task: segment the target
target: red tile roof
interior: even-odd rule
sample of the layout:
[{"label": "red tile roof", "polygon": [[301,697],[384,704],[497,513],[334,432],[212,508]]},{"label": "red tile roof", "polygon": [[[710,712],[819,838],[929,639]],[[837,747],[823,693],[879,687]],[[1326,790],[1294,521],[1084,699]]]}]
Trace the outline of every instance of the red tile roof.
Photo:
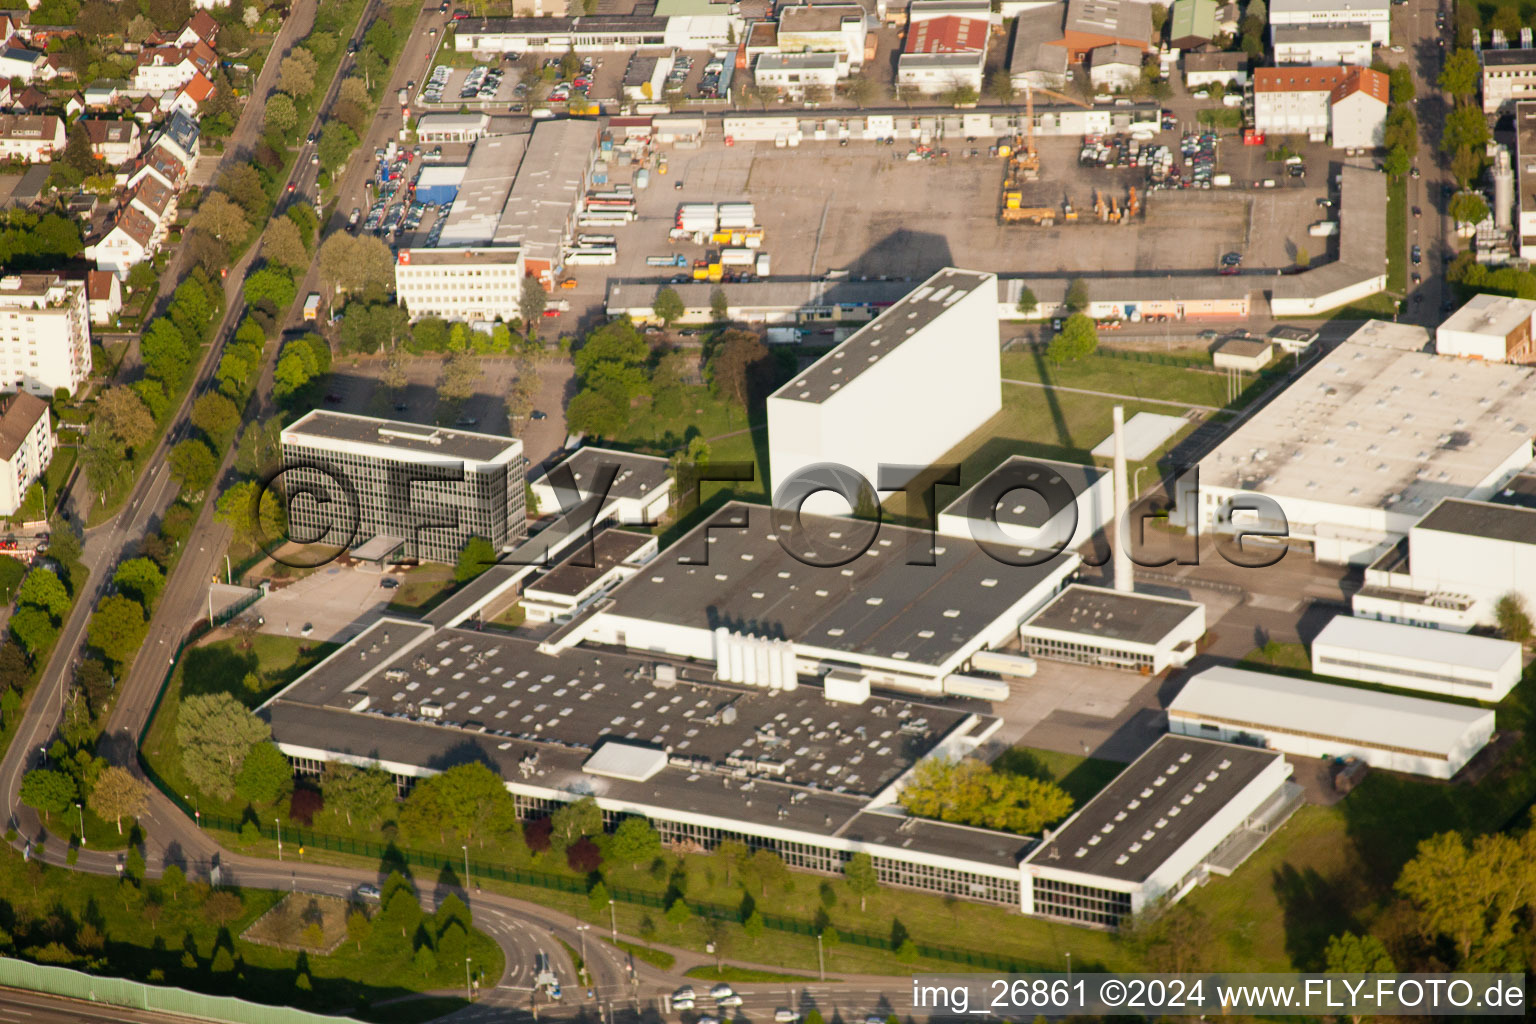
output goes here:
[{"label": "red tile roof", "polygon": [[187,95],[194,103],[200,105],[208,99],[215,92],[215,86],[203,73],[199,72],[181,88],[181,94]]},{"label": "red tile roof", "polygon": [[1254,92],[1330,92],[1332,103],[1356,92],[1363,92],[1384,103],[1389,99],[1389,79],[1386,74],[1368,68],[1348,67],[1281,67],[1277,68],[1261,68],[1254,71]]},{"label": "red tile roof", "polygon": [[955,16],[945,16],[920,21],[909,27],[903,52],[927,54],[975,52],[986,48],[990,24],[984,19]]}]

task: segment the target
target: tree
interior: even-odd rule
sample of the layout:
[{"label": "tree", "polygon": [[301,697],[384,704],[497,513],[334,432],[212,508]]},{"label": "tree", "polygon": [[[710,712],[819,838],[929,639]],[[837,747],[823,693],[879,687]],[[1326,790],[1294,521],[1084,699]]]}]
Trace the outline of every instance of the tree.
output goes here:
[{"label": "tree", "polygon": [[270,727],[227,692],[196,694],[184,698],[180,706],[176,726],[177,741],[182,746],[182,767],[189,780],[203,792],[226,800],[234,795],[235,781],[247,755],[254,745],[266,741],[270,735]]},{"label": "tree", "polygon": [[1407,64],[1399,64],[1391,67],[1389,74],[1391,102],[1395,105],[1400,105],[1405,107],[1413,102],[1416,97],[1416,86],[1411,67]]},{"label": "tree", "polygon": [[1002,104],[1009,105],[1014,101],[1017,91],[1014,86],[1011,75],[1005,70],[1000,69],[990,74],[986,83],[987,91]]},{"label": "tree", "polygon": [[1048,354],[1052,360],[1059,363],[1079,360],[1093,354],[1098,344],[1097,329],[1093,321],[1083,313],[1072,313],[1064,323],[1061,330],[1048,346]]},{"label": "tree", "polygon": [[553,812],[550,817],[552,831],[551,838],[554,847],[563,850],[582,837],[602,834],[602,812],[591,797],[584,797],[576,801],[564,805]]},{"label": "tree", "polygon": [[413,968],[420,973],[423,978],[429,978],[437,968],[437,958],[430,945],[422,944],[416,951],[412,960]]},{"label": "tree", "polygon": [[123,817],[136,818],[143,814],[147,806],[147,788],[123,767],[110,766],[100,773],[90,794],[88,803],[92,811],[103,819],[115,820],[118,834],[122,835],[122,821]]},{"label": "tree", "polygon": [[65,772],[49,769],[34,769],[23,776],[18,796],[23,804],[50,816],[54,813],[62,813],[70,808],[76,800],[77,792],[75,783]]},{"label": "tree", "polygon": [[710,299],[711,317],[714,322],[726,322],[729,318],[729,303],[728,298],[722,288],[718,287],[712,290]]},{"label": "tree", "polygon": [[709,362],[708,369],[712,385],[718,394],[744,408],[750,407],[767,389],[772,366],[770,352],[755,333],[734,330],[727,332],[721,337]]},{"label": "tree", "polygon": [[91,617],[88,632],[90,643],[104,654],[108,660],[121,667],[129,664],[142,644],[147,630],[144,609],[139,603],[123,595],[113,595],[103,598],[95,614]]},{"label": "tree", "polygon": [[1038,300],[1034,292],[1026,286],[1022,286],[1016,308],[1023,316],[1032,316],[1038,308]]},{"label": "tree", "polygon": [[28,573],[27,566],[18,559],[9,555],[0,554],[0,602],[9,603],[17,588]]},{"label": "tree", "polygon": [[471,536],[460,550],[454,572],[456,582],[462,583],[473,579],[495,564],[497,559],[495,549],[485,537]]},{"label": "tree", "polygon": [[482,375],[480,359],[469,351],[454,352],[445,360],[437,390],[439,399],[446,402],[461,402],[472,396]]},{"label": "tree", "polygon": [[1511,591],[1499,597],[1495,604],[1494,614],[1498,632],[1506,639],[1523,645],[1531,642],[1533,631],[1533,627],[1524,597],[1519,592]]},{"label": "tree", "polygon": [[1449,201],[1448,212],[1458,224],[1476,225],[1487,219],[1490,214],[1488,206],[1483,196],[1475,192],[1460,192]]},{"label": "tree", "polygon": [[653,314],[668,328],[685,314],[686,309],[678,292],[674,289],[668,286],[659,289],[653,302]]},{"label": "tree", "polygon": [[372,293],[385,294],[392,288],[394,279],[394,257],[383,241],[371,235],[354,236],[344,231],[337,231],[327,237],[319,248],[319,266],[322,279],[328,288],[341,293]]},{"label": "tree", "polygon": [[691,910],[684,899],[679,896],[674,898],[670,905],[666,908],[664,916],[668,923],[673,924],[681,932],[684,926],[691,920],[693,915]]},{"label": "tree", "polygon": [[614,401],[612,397],[592,391],[582,391],[572,398],[566,409],[567,426],[573,431],[581,432],[597,438],[612,437],[622,431],[629,419],[629,408]]},{"label": "tree", "polygon": [[1446,56],[1438,81],[1440,88],[1461,103],[1467,102],[1478,92],[1481,76],[1481,66],[1475,53],[1470,48],[1459,48],[1452,51]]},{"label": "tree", "polygon": [[279,93],[269,97],[263,114],[263,133],[285,138],[291,135],[298,125],[298,114],[293,100],[287,95]]},{"label": "tree", "polygon": [[317,63],[313,55],[301,47],[297,47],[279,64],[279,90],[297,99],[308,97],[314,91]]},{"label": "tree", "polygon": [[285,531],[285,521],[281,499],[254,481],[243,481],[228,488],[217,500],[214,516],[215,521],[229,526],[239,540],[246,544],[271,543],[282,537]]},{"label": "tree", "polygon": [[191,221],[192,226],[207,233],[227,245],[243,241],[250,233],[250,225],[246,212],[222,192],[213,192],[203,199]]},{"label": "tree", "polygon": [[56,574],[51,569],[38,565],[29,572],[18,590],[16,599],[18,606],[30,606],[43,609],[55,623],[61,622],[70,609],[70,598],[68,592]]},{"label": "tree", "polygon": [[584,874],[590,874],[598,870],[603,860],[601,850],[592,839],[582,836],[566,848],[567,865],[574,871]]},{"label": "tree", "polygon": [[1459,959],[1448,966],[1452,969],[1491,970],[1504,963],[1505,951],[1518,940],[1520,911],[1530,904],[1536,885],[1536,829],[1528,829],[1517,839],[1503,833],[1479,835],[1469,844],[1456,832],[1441,833],[1419,843],[1416,856],[1403,867],[1396,884],[1397,891],[1410,900],[1419,914],[1419,929],[1426,935],[1444,937],[1452,942]]},{"label": "tree", "polygon": [[1383,171],[1394,180],[1401,180],[1411,171],[1412,159],[1406,148],[1401,145],[1395,145],[1390,148],[1387,156],[1383,163]]},{"label": "tree", "polygon": [[28,658],[35,662],[43,652],[49,649],[57,638],[58,628],[48,614],[40,608],[29,606],[20,606],[12,615],[9,622],[10,633],[26,651]]},{"label": "tree", "polygon": [[179,443],[171,450],[168,460],[173,476],[180,480],[186,490],[193,492],[202,491],[212,482],[218,467],[214,454],[207,444],[197,439],[189,439]]},{"label": "tree", "polygon": [[901,805],[916,816],[1024,834],[1035,832],[1071,812],[1072,799],[1052,782],[998,770],[973,760],[955,762],[942,758],[931,758],[918,763],[900,796]]},{"label": "tree", "polygon": [[97,400],[95,414],[96,425],[109,431],[121,444],[130,449],[136,449],[153,439],[155,432],[154,419],[138,394],[127,387],[112,387],[106,389]]},{"label": "tree", "polygon": [[877,86],[875,82],[864,74],[853,74],[842,83],[842,89],[845,97],[859,107],[863,107],[873,99],[877,91]]},{"label": "tree", "polygon": [[628,863],[634,867],[656,856],[661,848],[661,838],[646,818],[632,815],[620,822],[611,838],[609,846],[611,855],[616,859]]},{"label": "tree", "polygon": [[341,814],[349,826],[356,824],[371,828],[393,807],[397,799],[396,783],[390,774],[377,767],[360,767],[328,761],[319,785],[328,811]]},{"label": "tree", "polygon": [[782,887],[789,877],[788,870],[780,856],[769,849],[758,849],[752,854],[750,862],[750,874],[754,876],[759,885],[761,893],[765,898],[770,890]]},{"label": "tree", "polygon": [[114,573],[112,582],[120,589],[136,600],[147,609],[156,601],[165,584],[165,575],[153,560],[144,556],[123,561]]},{"label": "tree", "polygon": [[13,644],[0,643],[0,694],[22,692],[32,681],[31,669],[24,654]]},{"label": "tree", "polygon": [[973,106],[978,102],[979,96],[977,90],[969,84],[962,84],[955,87],[945,93],[943,97],[945,102],[957,107],[966,106]]},{"label": "tree", "polygon": [[253,306],[264,308],[275,314],[280,313],[291,306],[296,296],[296,286],[290,273],[280,265],[272,264],[251,272],[244,281],[242,290],[246,302]]},{"label": "tree", "polygon": [[344,164],[352,149],[356,147],[359,141],[357,133],[349,126],[337,119],[326,123],[322,131],[317,147],[317,153],[322,168],[328,172],[333,172]]},{"label": "tree", "polygon": [[240,413],[236,404],[224,395],[216,391],[209,391],[200,396],[193,405],[191,412],[192,423],[209,436],[215,438],[224,438],[231,434],[238,426],[240,421]]},{"label": "tree", "polygon": [[1479,150],[1485,147],[1491,136],[1486,117],[1478,106],[1460,106],[1446,115],[1442,132],[1441,147],[1443,152],[1454,153],[1463,149]]},{"label": "tree", "polygon": [[1080,312],[1086,309],[1090,302],[1090,295],[1086,284],[1080,277],[1071,281],[1065,294],[1064,303],[1066,309],[1072,313]]},{"label": "tree", "polygon": [[346,919],[347,938],[354,943],[356,949],[360,951],[362,943],[369,937],[371,930],[371,923],[365,912],[360,908],[351,910]]},{"label": "tree", "polygon": [[274,804],[285,794],[292,782],[293,770],[287,759],[275,745],[269,742],[261,742],[252,746],[244,759],[235,781],[235,791],[238,796],[258,806],[266,806]]},{"label": "tree", "polygon": [[547,306],[548,297],[542,286],[531,280],[524,284],[519,297],[519,313],[523,322],[524,331],[530,335],[536,334],[538,325]]},{"label": "tree", "polygon": [[1371,935],[1358,935],[1347,932],[1329,938],[1325,952],[1326,972],[1331,973],[1393,973],[1396,969],[1386,949],[1380,941]]},{"label": "tree", "polygon": [[878,879],[873,861],[869,854],[861,852],[855,854],[843,867],[844,876],[851,891],[859,897],[861,914],[865,911],[867,897],[878,891]]},{"label": "tree", "polygon": [[483,763],[473,762],[450,768],[417,784],[407,800],[401,816],[402,828],[419,835],[452,833],[462,841],[477,837],[515,832],[517,817],[515,806],[501,779]]}]

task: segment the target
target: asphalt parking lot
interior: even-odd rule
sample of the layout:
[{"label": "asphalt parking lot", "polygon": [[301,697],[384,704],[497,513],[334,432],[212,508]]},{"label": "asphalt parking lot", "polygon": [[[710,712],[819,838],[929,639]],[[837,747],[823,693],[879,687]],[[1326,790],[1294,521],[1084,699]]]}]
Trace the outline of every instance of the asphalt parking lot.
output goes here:
[{"label": "asphalt parking lot", "polygon": [[[360,633],[383,613],[391,591],[382,586],[380,573],[336,565],[332,565],[272,591],[253,605],[246,615],[264,618],[260,631],[273,634],[300,637],[319,642],[345,642]],[[303,633],[306,624],[312,628],[308,634]]]},{"label": "asphalt parking lot", "polygon": [[[1246,188],[1143,192],[1144,217],[1122,224],[1102,224],[1092,218],[1095,188],[1125,201],[1127,182],[1144,178],[1144,172],[1080,167],[1079,137],[1041,139],[1042,174],[1029,202],[1057,207],[1069,197],[1084,220],[1046,228],[998,223],[1003,166],[980,140],[974,146],[954,144],[947,159],[907,160],[908,144],[810,142],[779,150],[770,143],[713,144],[698,150],[667,149],[669,175],[652,175],[650,189],[640,194],[637,221],[615,230],[620,250],[613,278],[664,281],[679,271],[647,267],[645,257],[681,252],[691,259],[703,256],[708,247],[668,241],[678,203],[752,200],[765,234],[763,251],[771,253],[776,277],[818,277],[836,269],[867,277],[921,278],[942,265],[985,267],[1002,274],[1085,273],[1148,273],[1214,270],[1224,252],[1242,251],[1248,272],[1291,267],[1300,247],[1316,262],[1327,257],[1326,239],[1308,237],[1307,226],[1327,215],[1314,201],[1325,192],[1329,163],[1319,157],[1305,180],[1286,178],[1280,165],[1264,161],[1264,152],[1232,140],[1222,145],[1218,167]],[[1177,147],[1178,133],[1165,131],[1156,141]],[[1265,178],[1278,181],[1275,188],[1250,187]],[[624,168],[616,168],[615,181],[626,181]]]}]

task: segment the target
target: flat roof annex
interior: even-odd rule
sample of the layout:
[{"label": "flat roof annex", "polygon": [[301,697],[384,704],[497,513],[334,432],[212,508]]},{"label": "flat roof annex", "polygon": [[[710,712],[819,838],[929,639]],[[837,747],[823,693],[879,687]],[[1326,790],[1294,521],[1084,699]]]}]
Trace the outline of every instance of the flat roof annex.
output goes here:
[{"label": "flat roof annex", "polygon": [[1519,643],[1501,639],[1346,615],[1336,615],[1313,640],[1313,645],[1336,646],[1372,655],[1411,659],[1429,665],[1460,666],[1488,672],[1497,671],[1507,666],[1512,656],[1518,658],[1521,650]]},{"label": "flat roof annex", "polygon": [[1283,755],[1278,752],[1175,735],[1164,735],[1031,853],[1027,862],[1064,871],[1074,871],[1132,883],[1143,883],[1217,815],[1239,793]]},{"label": "flat roof annex", "polygon": [[1190,677],[1168,708],[1169,713],[1199,720],[1203,718],[1255,728],[1334,738],[1342,742],[1385,749],[1408,750],[1436,757],[1448,757],[1460,747],[1468,731],[1494,718],[1494,711],[1450,703],[1217,665]]},{"label": "flat roof annex", "polygon": [[1536,544],[1536,510],[1508,504],[1449,498],[1442,501],[1427,515],[1414,526],[1415,530],[1430,530],[1523,544]]},{"label": "flat roof annex", "polygon": [[[1074,497],[1079,497],[1109,472],[1094,465],[1086,465],[1015,455],[987,474],[942,510],[943,515],[964,517],[991,516],[999,525],[1038,529],[1053,518],[1046,495],[1068,488]],[[993,508],[976,508],[978,504],[984,505],[1005,481],[1016,485],[998,495]],[[1029,490],[1037,486],[1041,491]]]},{"label": "flat roof annex", "polygon": [[[1076,555],[1066,552],[1032,567],[1003,564],[969,538],[934,538],[927,531],[882,524],[866,550],[840,566],[809,565],[800,555],[813,554],[817,563],[837,562],[862,548],[872,525],[839,518],[805,515],[806,537],[792,534],[793,513],[762,506],[731,502],[693,529],[612,593],[605,614],[702,629],[727,626],[818,648],[910,662],[914,666],[941,664]],[[925,558],[932,543],[934,564],[909,564],[920,551]]]},{"label": "flat roof annex", "polygon": [[1025,627],[1051,630],[1119,641],[1142,646],[1154,646],[1193,616],[1201,614],[1202,608],[1198,603],[1146,594],[1128,593],[1073,583],[1026,621]]}]

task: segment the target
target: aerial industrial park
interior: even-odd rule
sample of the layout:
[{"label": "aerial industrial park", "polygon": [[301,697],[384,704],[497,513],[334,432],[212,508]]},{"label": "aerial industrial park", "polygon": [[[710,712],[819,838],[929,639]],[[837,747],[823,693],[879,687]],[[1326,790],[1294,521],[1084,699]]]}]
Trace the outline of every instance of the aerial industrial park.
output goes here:
[{"label": "aerial industrial park", "polygon": [[[1376,976],[1476,978],[1510,1015],[1532,964],[1536,875],[1536,277],[1536,45],[1525,8],[1444,0],[843,0],[298,1],[291,5],[48,0],[6,13],[0,108],[0,780],[7,806],[0,884],[0,1021],[665,1021],[669,1024],[909,1024],[966,1017],[1094,1019],[1125,1011],[1083,979]],[[1171,1016],[1406,1013],[1405,1004],[1276,1003],[1268,991],[1142,1009]],[[922,980],[964,975],[1014,994],[979,1011]]]}]

